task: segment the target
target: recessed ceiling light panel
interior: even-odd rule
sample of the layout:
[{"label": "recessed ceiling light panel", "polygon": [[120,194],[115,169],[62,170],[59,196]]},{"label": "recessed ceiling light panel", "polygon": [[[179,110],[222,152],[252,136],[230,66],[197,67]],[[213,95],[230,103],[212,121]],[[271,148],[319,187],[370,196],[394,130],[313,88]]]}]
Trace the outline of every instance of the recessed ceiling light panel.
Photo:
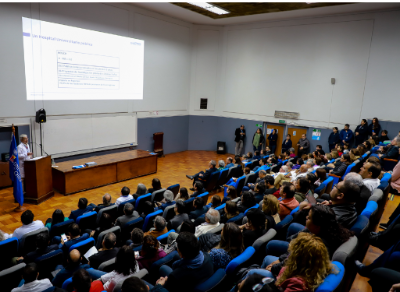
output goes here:
[{"label": "recessed ceiling light panel", "polygon": [[231,13],[214,5],[210,4],[206,2],[186,2],[192,5],[197,6],[204,9],[219,15],[220,15]]}]

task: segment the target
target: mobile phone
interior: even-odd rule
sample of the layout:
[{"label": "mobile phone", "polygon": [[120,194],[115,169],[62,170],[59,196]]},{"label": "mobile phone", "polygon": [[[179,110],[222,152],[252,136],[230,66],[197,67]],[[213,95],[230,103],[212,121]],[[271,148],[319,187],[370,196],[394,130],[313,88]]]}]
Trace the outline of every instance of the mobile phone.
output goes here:
[{"label": "mobile phone", "polygon": [[139,256],[139,251],[135,251],[134,253],[135,255],[136,260]]},{"label": "mobile phone", "polygon": [[65,234],[61,234],[61,238],[62,238],[64,242],[67,242],[68,240]]}]

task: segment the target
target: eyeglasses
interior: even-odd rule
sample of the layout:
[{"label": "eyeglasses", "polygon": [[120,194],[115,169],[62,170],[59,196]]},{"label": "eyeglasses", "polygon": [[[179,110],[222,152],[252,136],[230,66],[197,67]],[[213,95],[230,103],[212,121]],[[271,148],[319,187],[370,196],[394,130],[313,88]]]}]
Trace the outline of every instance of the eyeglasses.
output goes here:
[{"label": "eyeglasses", "polygon": [[342,192],[338,187],[337,185],[333,186],[340,192]]},{"label": "eyeglasses", "polygon": [[261,283],[254,285],[252,289],[254,292],[258,292],[261,291],[264,286],[265,285],[273,282],[274,280],[274,279],[270,277],[266,277],[262,279]]}]

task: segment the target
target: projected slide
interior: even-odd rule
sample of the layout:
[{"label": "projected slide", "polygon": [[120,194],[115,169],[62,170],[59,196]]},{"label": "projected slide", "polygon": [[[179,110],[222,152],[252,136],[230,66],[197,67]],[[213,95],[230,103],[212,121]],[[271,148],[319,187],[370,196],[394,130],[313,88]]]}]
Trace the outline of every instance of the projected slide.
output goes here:
[{"label": "projected slide", "polygon": [[143,99],[143,75],[144,41],[136,39],[109,34],[73,27],[26,18],[22,18],[23,28],[23,38],[26,84],[27,100],[94,100]]}]

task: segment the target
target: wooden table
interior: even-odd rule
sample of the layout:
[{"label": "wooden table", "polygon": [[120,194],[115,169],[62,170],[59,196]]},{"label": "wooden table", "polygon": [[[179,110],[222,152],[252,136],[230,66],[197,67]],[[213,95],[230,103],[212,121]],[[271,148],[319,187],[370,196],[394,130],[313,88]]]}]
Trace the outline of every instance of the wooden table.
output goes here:
[{"label": "wooden table", "polygon": [[[53,187],[61,193],[67,195],[81,191],[94,188],[101,186],[150,174],[157,172],[157,155],[152,155],[148,152],[143,150],[130,150],[132,151],[95,156],[88,158],[74,160],[58,163],[57,166],[52,168],[53,180]],[[96,162],[98,165],[77,169],[72,169],[73,166],[81,165],[89,162]]]}]

